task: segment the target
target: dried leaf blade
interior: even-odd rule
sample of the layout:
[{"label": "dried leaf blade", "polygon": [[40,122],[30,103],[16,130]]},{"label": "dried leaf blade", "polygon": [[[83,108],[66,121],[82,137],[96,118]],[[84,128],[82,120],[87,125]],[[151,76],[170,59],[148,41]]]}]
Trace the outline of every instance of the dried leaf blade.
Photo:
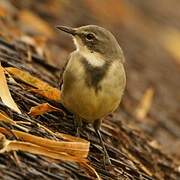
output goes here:
[{"label": "dried leaf blade", "polygon": [[20,114],[21,114],[21,112],[17,105],[13,99],[9,90],[6,79],[4,72],[4,70],[2,66],[0,64],[0,85],[1,83],[0,88],[0,96],[3,103],[10,108]]}]

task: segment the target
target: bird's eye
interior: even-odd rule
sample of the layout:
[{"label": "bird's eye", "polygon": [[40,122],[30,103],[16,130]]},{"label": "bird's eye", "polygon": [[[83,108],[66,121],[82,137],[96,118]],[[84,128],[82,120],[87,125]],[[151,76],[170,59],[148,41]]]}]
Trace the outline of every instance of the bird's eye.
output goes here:
[{"label": "bird's eye", "polygon": [[90,33],[86,35],[86,38],[88,41],[92,41],[94,39],[94,35]]}]

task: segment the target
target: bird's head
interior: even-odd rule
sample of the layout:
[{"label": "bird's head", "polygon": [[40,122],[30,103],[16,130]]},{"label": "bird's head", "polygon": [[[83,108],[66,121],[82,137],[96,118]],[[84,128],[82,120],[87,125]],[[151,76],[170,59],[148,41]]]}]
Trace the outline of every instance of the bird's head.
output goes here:
[{"label": "bird's head", "polygon": [[77,28],[73,28],[64,26],[57,26],[57,28],[61,30],[72,35],[77,49],[78,50],[83,54],[93,54],[100,57],[101,58],[106,59],[109,61],[113,60],[114,59],[121,59],[119,60],[123,61],[123,54],[121,49],[117,41],[110,31],[107,30],[101,27],[94,25],[88,25],[86,26],[82,26]]}]

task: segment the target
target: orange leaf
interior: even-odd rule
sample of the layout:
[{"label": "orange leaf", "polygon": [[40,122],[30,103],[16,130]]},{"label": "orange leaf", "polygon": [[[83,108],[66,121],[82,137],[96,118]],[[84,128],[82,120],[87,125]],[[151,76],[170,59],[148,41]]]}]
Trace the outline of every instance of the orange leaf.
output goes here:
[{"label": "orange leaf", "polygon": [[5,76],[3,67],[2,67],[0,63],[0,97],[2,101],[4,104],[18,113],[22,114],[21,113],[21,112],[16,104],[13,99],[10,93],[7,83],[6,78]]},{"label": "orange leaf", "polygon": [[26,83],[38,89],[31,89],[31,91],[39,94],[49,99],[53,100],[58,101],[60,100],[60,96],[61,94],[60,90],[49,85],[48,83],[44,82],[37,78],[33,76],[29,73],[16,68],[10,67],[6,68],[6,70],[11,74],[15,76],[15,77],[20,79]]},{"label": "orange leaf", "polygon": [[7,138],[3,135],[5,134],[0,133],[0,153],[2,153],[12,151],[17,151],[19,150],[24,151],[35,154],[39,155],[43,155],[50,158],[62,160],[67,161],[71,161],[83,163],[87,162],[88,161],[84,158],[76,156],[73,156],[60,151],[55,151],[49,147],[50,148],[39,146],[35,144],[27,142],[23,142],[15,140],[14,141],[6,139]]},{"label": "orange leaf", "polygon": [[0,17],[4,17],[8,16],[8,10],[4,7],[1,5],[0,8]]},{"label": "orange leaf", "polygon": [[44,54],[47,50],[46,47],[47,43],[47,39],[44,35],[31,37],[31,36],[26,35],[22,35],[20,39],[21,39],[21,41],[25,43],[34,47],[38,55],[40,55],[42,58]]},{"label": "orange leaf", "polygon": [[64,113],[62,110],[53,106],[48,103],[44,103],[33,107],[31,107],[30,111],[31,112],[27,113],[33,116],[41,115],[47,112],[48,112],[58,111]]},{"label": "orange leaf", "polygon": [[152,102],[154,94],[154,89],[152,88],[148,88],[144,94],[141,100],[140,101],[140,102],[135,110],[135,113],[134,113],[136,117],[140,120],[144,119],[148,113],[152,104]]},{"label": "orange leaf", "polygon": [[0,110],[0,121],[11,124],[12,125],[26,132],[30,131],[26,128],[18,124],[23,124],[24,123],[24,124],[28,122],[24,122],[23,123],[20,121],[15,121],[9,117],[6,113]]},{"label": "orange leaf", "polygon": [[[0,133],[0,153],[3,153],[13,151],[19,151],[19,150],[35,154],[40,155],[59,160],[69,161],[74,162],[78,162],[81,166],[87,170],[90,176],[94,176],[96,179],[101,180],[100,176],[98,174],[95,169],[88,164],[88,160],[86,159],[82,156],[77,156],[77,154],[73,155],[70,155],[65,152],[62,152],[58,150],[54,149],[51,148],[53,147],[47,145],[46,147],[35,144],[28,142],[24,142],[16,140],[8,140],[4,134]],[[2,132],[6,134],[9,133],[6,129],[2,128],[0,128],[0,132]],[[15,132],[19,132],[17,131],[12,131]],[[32,138],[34,138],[33,135]],[[43,139],[42,137],[41,139]]]},{"label": "orange leaf", "polygon": [[[68,141],[70,142],[62,141],[58,141],[52,140],[45,138],[40,137],[26,133],[20,131],[14,130],[12,130],[13,134],[19,138],[27,142],[40,146],[47,148],[48,148],[53,151],[56,151],[72,155],[77,157],[86,158],[88,154],[89,150],[89,146],[90,144],[89,142],[84,140],[82,141],[80,138],[75,141]],[[0,127],[0,132],[6,135],[11,135],[10,132],[5,129]]]},{"label": "orange leaf", "polygon": [[6,115],[7,114],[2,111],[0,111],[0,121],[3,121],[10,124],[15,125],[16,125],[16,122]]},{"label": "orange leaf", "polygon": [[22,20],[22,24],[26,25],[28,28],[36,31],[45,35],[49,37],[51,37],[55,34],[54,33],[52,29],[47,22],[42,19],[38,16],[30,11],[26,10],[23,10],[19,12],[19,18],[21,22]]},{"label": "orange leaf", "polygon": [[52,100],[59,101],[60,99],[60,91],[58,89],[54,88],[52,89],[47,87],[47,89],[42,89],[44,90],[40,89],[30,89],[30,91],[43,96],[47,98]]},{"label": "orange leaf", "polygon": [[180,31],[172,28],[170,28],[167,30],[162,35],[162,33],[161,31],[162,37],[162,44],[169,53],[174,57],[178,64],[180,64]]}]

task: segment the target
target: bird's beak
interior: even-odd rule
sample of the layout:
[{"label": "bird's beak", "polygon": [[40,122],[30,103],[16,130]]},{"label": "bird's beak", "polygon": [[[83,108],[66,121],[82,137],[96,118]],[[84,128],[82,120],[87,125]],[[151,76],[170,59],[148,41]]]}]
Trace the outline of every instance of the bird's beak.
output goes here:
[{"label": "bird's beak", "polygon": [[76,29],[74,28],[63,26],[56,26],[56,28],[67,33],[71,34],[72,35],[76,35]]}]

